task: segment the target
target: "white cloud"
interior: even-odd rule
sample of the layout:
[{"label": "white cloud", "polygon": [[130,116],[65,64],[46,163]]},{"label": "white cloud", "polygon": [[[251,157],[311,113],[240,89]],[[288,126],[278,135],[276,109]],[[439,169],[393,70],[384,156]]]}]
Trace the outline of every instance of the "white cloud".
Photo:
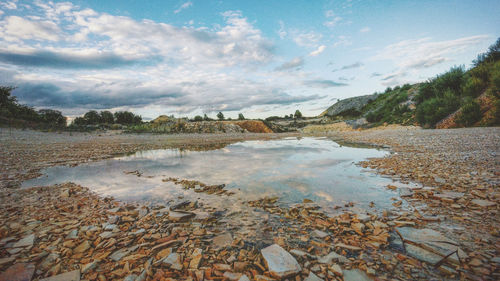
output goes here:
[{"label": "white cloud", "polygon": [[4,37],[3,38],[8,41],[29,40],[29,39],[38,40],[42,41],[43,40],[55,41],[59,39],[59,35],[60,31],[59,27],[54,23],[50,21],[33,21],[16,16],[8,16],[2,21],[0,21],[0,37]]},{"label": "white cloud", "polygon": [[337,24],[343,20],[343,18],[339,16],[336,16],[333,10],[327,10],[325,13],[326,21],[322,24],[325,26],[331,28],[335,27]]},{"label": "white cloud", "polygon": [[297,30],[292,30],[293,37],[293,41],[299,46],[306,47],[313,47],[317,46],[317,43],[322,39],[323,35],[319,33],[313,31],[305,32],[301,32]]},{"label": "white cloud", "polygon": [[[300,75],[298,71],[265,71],[264,67],[274,60],[274,45],[238,11],[227,11],[222,14],[224,22],[221,26],[211,27],[176,26],[166,23],[149,20],[137,20],[124,16],[116,16],[70,5],[62,5],[39,1],[22,18],[13,16],[0,19],[0,64],[16,71],[8,77],[1,73],[8,82],[19,86],[16,92],[21,102],[39,107],[51,106],[62,110],[66,114],[78,114],[91,108],[99,109],[108,108],[146,109],[159,106],[167,113],[221,110],[237,110],[269,105],[285,105],[318,99],[317,95],[304,96],[297,91],[295,95],[287,93],[290,85],[302,85],[299,81],[289,77]],[[304,63],[304,59],[300,57],[283,64],[282,70],[300,69]],[[303,39],[316,44],[318,36]]]},{"label": "white cloud", "polygon": [[193,3],[190,1],[183,3],[179,8],[174,11],[175,14],[182,12],[181,11],[190,7],[193,6]]},{"label": "white cloud", "polygon": [[316,50],[315,50],[310,53],[309,56],[316,56],[322,53],[326,48],[326,46],[324,45],[319,46]]},{"label": "white cloud", "polygon": [[12,10],[17,9],[17,4],[15,4],[19,1],[16,0],[12,0],[14,1],[8,1],[1,3],[0,4],[0,5],[6,9]]},{"label": "white cloud", "polygon": [[284,39],[287,35],[287,33],[285,29],[285,25],[283,21],[280,20],[279,23],[280,27],[278,31],[278,36],[279,34],[280,39]]},{"label": "white cloud", "polygon": [[490,38],[488,35],[479,35],[475,36],[465,37],[452,40],[440,41],[433,41],[429,38],[414,39],[401,41],[387,46],[370,60],[392,60],[398,69],[393,73],[387,75],[382,79],[388,84],[394,81],[399,81],[400,78],[406,76],[409,71],[428,68],[452,60],[452,56],[463,52],[473,46],[481,43]]},{"label": "white cloud", "polygon": [[284,63],[275,69],[278,71],[283,71],[301,68],[304,65],[304,61],[302,57],[296,57],[291,60]]},{"label": "white cloud", "polygon": [[348,36],[340,35],[333,45],[333,47],[344,46],[348,46],[352,45],[352,42]]},{"label": "white cloud", "polygon": [[371,30],[371,28],[369,27],[365,27],[359,30],[361,31],[359,32],[364,33],[372,31]]},{"label": "white cloud", "polygon": [[465,37],[452,40],[438,41],[433,41],[429,38],[414,39],[401,41],[387,46],[370,60],[388,60],[393,61],[397,69],[392,73],[386,75],[381,79],[384,85],[394,85],[403,83],[409,81],[404,79],[410,73],[417,75],[419,70],[426,69],[453,59],[454,55],[461,53],[474,46],[481,43],[490,38],[488,35],[479,35],[475,36]]}]

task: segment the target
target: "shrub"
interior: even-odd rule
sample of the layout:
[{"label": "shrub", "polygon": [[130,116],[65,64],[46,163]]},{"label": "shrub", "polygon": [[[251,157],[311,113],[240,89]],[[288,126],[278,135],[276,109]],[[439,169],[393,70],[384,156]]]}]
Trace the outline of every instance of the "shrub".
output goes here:
[{"label": "shrub", "polygon": [[203,121],[203,117],[198,115],[197,114],[194,118],[194,121],[200,122],[198,121]]},{"label": "shrub", "polygon": [[217,118],[220,120],[224,120],[224,114],[221,112],[220,111],[217,115]]},{"label": "shrub", "polygon": [[482,117],[480,105],[475,101],[473,100],[466,103],[462,106],[461,111],[457,119],[458,123],[467,127],[467,126],[471,126],[478,122],[481,118]]}]

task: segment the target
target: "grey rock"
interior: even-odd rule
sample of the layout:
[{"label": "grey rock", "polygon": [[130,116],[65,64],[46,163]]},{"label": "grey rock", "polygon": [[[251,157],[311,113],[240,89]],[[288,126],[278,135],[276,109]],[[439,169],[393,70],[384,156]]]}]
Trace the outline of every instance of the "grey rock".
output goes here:
[{"label": "grey rock", "polygon": [[373,280],[373,279],[369,277],[366,273],[358,269],[354,269],[352,270],[346,270],[342,273],[344,273],[344,281],[369,281]]},{"label": "grey rock", "polygon": [[66,237],[66,239],[77,239],[78,237],[78,230],[76,229],[74,229],[70,231]]},{"label": "grey rock", "polygon": [[333,251],[328,254],[328,255],[318,258],[318,262],[324,264],[330,264],[334,261],[343,263],[346,262],[347,262],[347,258],[343,256],[336,253],[336,252]]},{"label": "grey rock", "polygon": [[277,244],[274,244],[270,246],[261,250],[261,253],[271,274],[278,278],[283,278],[295,275],[301,271],[301,267],[292,255],[285,250]]},{"label": "grey rock", "polygon": [[180,255],[176,253],[172,253],[163,260],[163,263],[170,265],[170,268],[177,270],[182,270],[183,268],[183,266],[180,259]]},{"label": "grey rock", "polygon": [[323,281],[323,279],[322,279],[317,276],[312,272],[311,271],[304,281]]},{"label": "grey rock", "polygon": [[35,239],[35,235],[33,234],[31,234],[24,237],[17,242],[12,245],[13,248],[23,247],[27,247],[31,248],[33,245]]},{"label": "grey rock", "polygon": [[230,233],[226,233],[217,236],[213,238],[212,243],[215,249],[218,249],[226,247],[231,245],[233,241],[233,239]]}]

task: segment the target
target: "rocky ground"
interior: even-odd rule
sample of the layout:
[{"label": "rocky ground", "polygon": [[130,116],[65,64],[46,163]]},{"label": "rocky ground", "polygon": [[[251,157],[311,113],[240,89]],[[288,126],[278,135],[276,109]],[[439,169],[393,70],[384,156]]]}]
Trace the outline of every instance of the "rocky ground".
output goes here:
[{"label": "rocky ground", "polygon": [[[438,280],[447,279],[496,280],[500,279],[499,208],[499,161],[500,128],[486,128],[451,130],[426,130],[399,128],[386,130],[369,130],[361,132],[336,132],[333,136],[344,140],[390,146],[395,153],[386,158],[371,160],[360,164],[401,180],[423,183],[421,188],[399,190],[402,198],[395,198],[393,205],[399,208],[403,199],[408,201],[413,208],[384,212],[380,215],[367,213],[357,214],[348,211],[334,216],[324,214],[318,206],[306,199],[304,203],[287,206],[280,205],[277,198],[235,202],[243,207],[235,211],[229,212],[196,202],[179,202],[168,205],[142,206],[100,197],[83,187],[71,183],[40,188],[18,189],[20,181],[37,176],[40,169],[53,165],[80,163],[144,149],[175,147],[198,149],[217,147],[245,139],[276,138],[285,136],[270,134],[175,135],[63,134],[0,130],[0,181],[3,186],[0,191],[0,280],[310,280]],[[232,198],[218,186],[206,186],[201,183],[166,178],[196,192]]]}]

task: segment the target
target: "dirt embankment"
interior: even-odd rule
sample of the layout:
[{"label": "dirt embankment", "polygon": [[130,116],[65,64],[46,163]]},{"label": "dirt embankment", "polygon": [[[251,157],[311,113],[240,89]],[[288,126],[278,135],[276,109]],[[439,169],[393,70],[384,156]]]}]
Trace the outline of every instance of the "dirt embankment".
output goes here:
[{"label": "dirt embankment", "polygon": [[273,133],[273,131],[261,121],[259,120],[245,120],[241,121],[229,121],[231,122],[248,131],[248,132],[257,133]]}]

